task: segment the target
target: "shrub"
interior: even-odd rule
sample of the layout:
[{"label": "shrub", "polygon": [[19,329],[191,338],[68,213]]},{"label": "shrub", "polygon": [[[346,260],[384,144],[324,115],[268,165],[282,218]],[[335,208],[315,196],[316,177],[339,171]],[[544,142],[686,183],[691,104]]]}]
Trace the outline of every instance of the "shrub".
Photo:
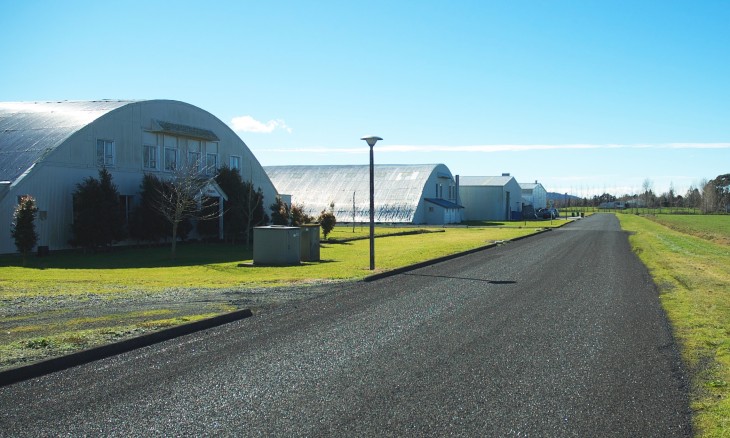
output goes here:
[{"label": "shrub", "polygon": [[120,214],[119,195],[116,185],[112,181],[112,175],[103,167],[99,172],[99,179],[88,177],[78,184],[73,196],[74,212],[74,221],[72,225],[72,231],[73,237],[70,243],[74,246],[81,246],[87,248],[105,247],[122,240],[126,237],[122,215]]},{"label": "shrub", "polygon": [[277,201],[270,206],[271,214],[271,218],[273,225],[289,225],[290,217],[290,213],[289,208],[287,204],[283,202],[281,198],[277,196],[276,200]]},{"label": "shrub", "polygon": [[304,205],[300,204],[292,204],[290,212],[291,224],[293,226],[298,226],[314,222],[314,217],[307,215],[304,211]]},{"label": "shrub", "polygon": [[322,210],[317,220],[321,227],[323,233],[324,239],[327,239],[328,234],[333,230],[336,224],[336,218],[334,214],[334,203],[330,203],[330,210]]},{"label": "shrub", "polygon": [[14,211],[13,217],[13,221],[11,225],[11,235],[14,239],[17,250],[22,254],[23,260],[23,265],[25,266],[27,254],[34,248],[38,240],[38,236],[35,230],[35,218],[38,210],[36,206],[34,198],[30,196],[23,196]]}]

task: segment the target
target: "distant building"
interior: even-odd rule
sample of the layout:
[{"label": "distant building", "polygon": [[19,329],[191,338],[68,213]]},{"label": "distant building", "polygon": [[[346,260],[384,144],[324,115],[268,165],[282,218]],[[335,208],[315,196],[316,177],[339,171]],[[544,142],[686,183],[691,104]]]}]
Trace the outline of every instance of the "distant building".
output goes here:
[{"label": "distant building", "polygon": [[464,207],[464,220],[484,220],[503,221],[520,219],[522,208],[522,189],[514,177],[507,173],[500,176],[461,176],[459,190],[461,202]]},{"label": "distant building", "polygon": [[[374,165],[374,177],[375,221],[382,223],[442,224],[462,222],[462,208],[458,201],[459,192],[456,182],[448,168],[442,164],[427,165]],[[316,217],[333,203],[337,222],[369,222],[369,165],[322,165],[318,166],[264,166],[265,170],[279,192],[291,195],[291,203],[303,205],[306,213]]]},{"label": "distant building", "polygon": [[547,193],[542,184],[537,181],[534,183],[519,183],[522,195],[522,201],[524,205],[532,206],[534,210],[547,207]]},{"label": "distant building", "polygon": [[[121,196],[121,214],[127,219],[136,202],[143,175],[149,173],[165,178],[177,166],[194,162],[211,173],[222,166],[240,169],[243,178],[262,190],[266,203],[275,202],[276,190],[247,146],[226,124],[206,111],[186,103],[166,100],[128,101],[118,100],[68,102],[0,102],[0,222],[11,224],[13,211],[22,195],[32,195],[35,199],[39,210],[36,225],[39,236],[38,245],[53,249],[68,248],[73,217],[72,194],[85,177],[98,177],[98,170],[103,166],[109,170]],[[7,227],[0,234],[0,253],[13,253],[16,249]],[[223,194],[207,193],[215,197]]]},{"label": "distant building", "polygon": [[601,209],[624,209],[629,207],[629,203],[628,202],[618,201],[610,201],[608,202],[604,202],[600,204],[599,204],[598,208]]}]

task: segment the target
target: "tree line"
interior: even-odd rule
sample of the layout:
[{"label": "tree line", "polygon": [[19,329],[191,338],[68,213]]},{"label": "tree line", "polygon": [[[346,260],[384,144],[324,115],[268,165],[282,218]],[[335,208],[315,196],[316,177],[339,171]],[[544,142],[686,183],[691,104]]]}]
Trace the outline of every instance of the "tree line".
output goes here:
[{"label": "tree line", "polygon": [[642,192],[618,196],[606,193],[576,200],[565,201],[560,199],[556,199],[560,208],[573,206],[592,207],[598,207],[603,204],[621,202],[625,208],[672,209],[692,209],[704,213],[727,212],[730,207],[730,174],[722,174],[711,180],[702,180],[697,186],[693,185],[683,194],[677,193],[672,184],[666,192],[657,195],[653,188],[653,182],[647,178],[642,185]]}]

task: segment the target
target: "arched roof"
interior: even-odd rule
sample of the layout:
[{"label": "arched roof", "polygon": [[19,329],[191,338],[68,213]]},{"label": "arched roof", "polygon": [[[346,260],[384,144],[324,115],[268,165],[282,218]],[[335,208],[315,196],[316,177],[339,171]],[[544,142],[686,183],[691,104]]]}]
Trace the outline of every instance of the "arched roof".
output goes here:
[{"label": "arched roof", "polygon": [[[335,215],[342,221],[350,221],[353,217],[353,194],[355,207],[355,221],[369,221],[369,165],[339,165],[299,166],[263,166],[266,172],[279,193],[292,195],[292,202],[304,205],[306,213],[316,216],[334,201],[335,207]],[[428,183],[439,177],[453,179],[450,170],[442,164],[392,165],[374,165],[375,220],[379,222],[414,222],[420,205],[429,192]]]},{"label": "arched roof", "polygon": [[[115,100],[36,102],[0,102],[0,200],[4,189],[17,183],[32,171],[35,165],[80,131],[90,125],[124,111],[129,113],[130,120],[142,114],[152,115],[151,125],[142,129],[213,141],[226,140],[242,147],[243,158],[248,162],[241,169],[242,176],[256,183],[263,191],[267,202],[274,199],[276,193],[273,185],[246,144],[227,124],[203,109],[181,101],[158,99],[145,100]],[[204,120],[205,126],[216,126],[216,133],[193,126],[183,124],[189,120]],[[154,119],[155,115],[166,114],[162,120]]]},{"label": "arched roof", "polygon": [[25,102],[0,102],[0,181],[13,182],[42,158],[61,144],[68,137],[91,122],[113,110],[134,102],[127,100],[103,100],[99,101]]}]

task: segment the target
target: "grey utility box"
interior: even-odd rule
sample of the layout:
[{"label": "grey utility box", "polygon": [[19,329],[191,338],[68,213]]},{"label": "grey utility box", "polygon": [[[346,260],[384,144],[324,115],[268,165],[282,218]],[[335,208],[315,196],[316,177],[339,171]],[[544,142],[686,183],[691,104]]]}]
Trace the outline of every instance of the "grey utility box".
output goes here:
[{"label": "grey utility box", "polygon": [[254,227],[254,242],[253,261],[254,265],[284,266],[299,265],[301,258],[301,231],[299,227],[277,226]]},{"label": "grey utility box", "polygon": [[301,261],[320,261],[320,226],[315,224],[301,225]]}]

